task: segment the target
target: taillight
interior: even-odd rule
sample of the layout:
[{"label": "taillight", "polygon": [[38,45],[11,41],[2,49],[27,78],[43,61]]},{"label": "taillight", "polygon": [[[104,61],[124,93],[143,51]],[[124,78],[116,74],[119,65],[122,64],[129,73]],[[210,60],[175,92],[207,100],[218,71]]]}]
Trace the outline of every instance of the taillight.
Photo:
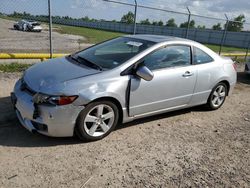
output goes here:
[{"label": "taillight", "polygon": [[236,63],[234,63],[232,64],[235,70],[236,71],[237,71],[237,67]]},{"label": "taillight", "polygon": [[53,103],[57,105],[65,105],[70,104],[76,100],[78,96],[59,96],[57,97],[51,97],[49,101],[51,102],[49,103]]}]

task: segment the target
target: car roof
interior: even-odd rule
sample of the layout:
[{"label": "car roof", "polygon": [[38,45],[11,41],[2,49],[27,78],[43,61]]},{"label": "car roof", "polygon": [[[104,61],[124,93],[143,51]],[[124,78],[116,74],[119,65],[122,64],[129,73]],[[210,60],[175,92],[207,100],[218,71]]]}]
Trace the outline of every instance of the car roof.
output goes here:
[{"label": "car roof", "polygon": [[155,35],[139,34],[135,34],[137,35],[128,35],[124,36],[127,37],[139,39],[151,41],[157,43],[165,42],[170,41],[180,41],[193,42],[195,42],[187,39],[176,37],[171,36]]},{"label": "car roof", "polygon": [[213,51],[207,47],[195,41],[187,39],[176,37],[171,36],[155,35],[141,34],[137,34],[135,35],[128,35],[124,36],[127,37],[144,40],[155,42],[157,44],[167,42],[175,42],[182,43],[182,42],[190,45],[194,45],[194,46],[199,48],[207,53],[212,57],[215,59],[219,57],[220,56]]}]

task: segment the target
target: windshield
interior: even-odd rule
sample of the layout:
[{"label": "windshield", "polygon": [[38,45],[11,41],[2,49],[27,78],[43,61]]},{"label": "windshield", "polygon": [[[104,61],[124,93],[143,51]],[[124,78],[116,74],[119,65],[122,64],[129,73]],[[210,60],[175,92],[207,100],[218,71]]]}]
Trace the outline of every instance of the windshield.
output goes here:
[{"label": "windshield", "polygon": [[113,39],[97,45],[77,53],[75,55],[86,60],[87,61],[92,62],[98,66],[103,68],[104,69],[111,69],[116,67],[120,65],[134,56],[138,54],[148,48],[154,44],[156,44],[154,42],[138,39],[126,37],[118,37],[120,38]]}]

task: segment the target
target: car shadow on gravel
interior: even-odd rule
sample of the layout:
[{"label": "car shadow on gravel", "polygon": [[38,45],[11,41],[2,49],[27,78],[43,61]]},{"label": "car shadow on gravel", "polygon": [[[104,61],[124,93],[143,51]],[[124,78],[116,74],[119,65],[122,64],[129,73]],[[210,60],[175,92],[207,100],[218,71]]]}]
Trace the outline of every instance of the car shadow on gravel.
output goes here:
[{"label": "car shadow on gravel", "polygon": [[[48,147],[62,145],[68,145],[83,144],[84,142],[80,140],[76,137],[70,137],[58,138],[48,137],[37,133],[35,134],[30,132],[23,127],[19,122],[14,111],[11,101],[10,97],[4,97],[0,99],[0,146],[17,147]],[[182,110],[176,111],[139,119],[129,123],[119,124],[115,130],[127,128],[138,125],[138,124],[145,123],[166,118],[170,117],[177,116],[188,113],[192,111],[206,111],[206,108],[198,106],[199,107],[190,108]]]},{"label": "car shadow on gravel", "polygon": [[204,112],[211,111],[204,105],[199,105],[201,106],[197,106],[184,109],[174,111],[170,112],[162,113],[164,114],[155,115],[139,119],[134,120],[134,121],[123,124],[118,125],[116,129],[122,129],[127,128],[131,126],[136,126],[136,125],[145,123],[154,121],[159,120],[176,116],[181,116],[181,115],[193,112]]}]

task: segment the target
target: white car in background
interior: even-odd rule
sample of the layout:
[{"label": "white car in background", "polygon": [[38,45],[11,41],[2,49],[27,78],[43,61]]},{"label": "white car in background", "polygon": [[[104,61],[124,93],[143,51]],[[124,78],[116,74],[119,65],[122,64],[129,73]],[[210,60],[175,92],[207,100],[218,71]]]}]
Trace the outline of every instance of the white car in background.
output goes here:
[{"label": "white car in background", "polygon": [[33,21],[21,20],[14,24],[14,29],[18,30],[27,31],[40,32],[42,31],[42,27],[41,27],[40,23],[39,23],[35,21]]}]

